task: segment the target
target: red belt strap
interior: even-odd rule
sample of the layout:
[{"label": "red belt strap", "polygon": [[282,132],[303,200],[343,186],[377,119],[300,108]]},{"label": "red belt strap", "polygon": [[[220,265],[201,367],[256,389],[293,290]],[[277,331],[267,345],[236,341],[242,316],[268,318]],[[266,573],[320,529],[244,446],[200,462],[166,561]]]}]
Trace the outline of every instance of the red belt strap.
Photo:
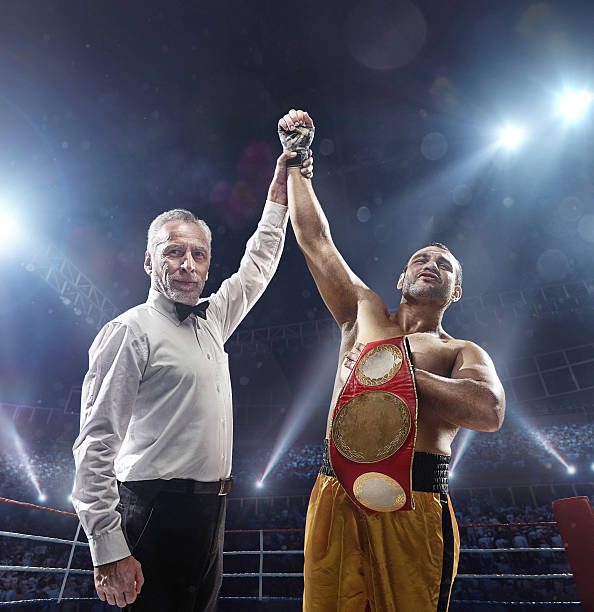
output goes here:
[{"label": "red belt strap", "polygon": [[331,465],[338,479],[352,500],[367,512],[389,512],[399,510],[414,510],[414,502],[412,494],[412,466],[416,438],[417,420],[417,399],[408,341],[405,336],[366,344],[338,398],[333,417],[329,448]]}]

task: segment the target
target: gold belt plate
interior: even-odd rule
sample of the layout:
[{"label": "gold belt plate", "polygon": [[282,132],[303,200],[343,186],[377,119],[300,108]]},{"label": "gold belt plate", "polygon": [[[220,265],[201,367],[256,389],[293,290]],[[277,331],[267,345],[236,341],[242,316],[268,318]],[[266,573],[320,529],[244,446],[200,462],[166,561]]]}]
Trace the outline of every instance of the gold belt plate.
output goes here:
[{"label": "gold belt plate", "polygon": [[405,492],[402,486],[399,482],[385,474],[376,472],[367,472],[359,476],[353,484],[353,493],[357,500],[365,506],[373,510],[381,512],[390,512],[401,509],[405,504],[407,497]]},{"label": "gold belt plate", "polygon": [[407,439],[411,429],[411,416],[409,408],[402,398],[393,393],[385,391],[370,391],[361,394],[346,402],[337,414],[332,426],[332,436],[337,450],[349,460],[359,463],[372,463],[383,460],[398,451]]},{"label": "gold belt plate", "polygon": [[355,371],[355,376],[360,383],[367,386],[377,386],[385,383],[392,379],[399,371],[403,362],[403,357],[402,353],[398,347],[392,344],[387,343],[375,347],[365,354],[360,360]]}]

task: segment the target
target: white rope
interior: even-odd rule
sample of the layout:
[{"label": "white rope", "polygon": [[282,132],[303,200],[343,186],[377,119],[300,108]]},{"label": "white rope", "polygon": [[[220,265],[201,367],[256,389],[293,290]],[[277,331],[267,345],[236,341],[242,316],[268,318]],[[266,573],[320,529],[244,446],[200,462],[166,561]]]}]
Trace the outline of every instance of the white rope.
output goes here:
[{"label": "white rope", "polygon": [[[538,574],[534,575],[526,574],[457,574],[456,579],[569,579],[574,577],[570,572],[565,574]],[[75,574],[94,574],[93,570],[57,568],[48,568],[25,566],[18,566],[0,565],[0,571],[10,571],[52,573],[60,573],[69,572]],[[259,573],[247,573],[225,574],[223,576],[228,578],[245,577],[303,577],[303,573]]]},{"label": "white rope", "polygon": [[27,566],[22,566],[0,565],[0,571],[15,572],[28,572],[51,573],[63,573],[68,572],[74,574],[94,574],[93,570],[73,569],[69,570],[65,568],[50,568]]},{"label": "white rope", "polygon": [[562,574],[538,574],[534,575],[516,574],[458,574],[455,579],[568,579],[573,578],[573,574],[569,573]]},{"label": "white rope", "polygon": [[[0,531],[0,537],[5,537],[21,539],[25,539],[50,543],[69,544],[69,545],[73,544],[73,540],[68,540],[50,537],[41,536],[33,535],[23,534],[12,532]],[[88,547],[90,545],[85,542],[75,542],[76,546]]]},{"label": "white rope", "polygon": [[[566,579],[573,578],[573,574],[538,574],[534,575],[526,574],[458,574],[455,579]],[[303,577],[303,573],[261,573],[255,572],[253,573],[246,573],[226,574],[222,575],[226,578],[257,577]]]},{"label": "white rope", "polygon": [[[0,608],[6,607],[7,608],[22,607],[40,604],[46,605],[52,602],[58,602],[58,598],[45,598],[41,599],[22,600],[1,602],[0,603]],[[96,597],[82,597],[80,598],[63,598],[62,602],[101,601]]]},{"label": "white rope", "polygon": [[[268,554],[274,555],[276,554],[280,555],[285,554],[304,554],[304,550],[281,550],[275,551],[269,550],[271,551],[264,550],[263,553]],[[226,551],[222,554],[227,555],[261,555],[260,551]]]},{"label": "white rope", "polygon": [[465,548],[461,548],[460,553],[479,553],[506,552],[563,552],[566,550],[563,548],[499,548],[483,549]]}]

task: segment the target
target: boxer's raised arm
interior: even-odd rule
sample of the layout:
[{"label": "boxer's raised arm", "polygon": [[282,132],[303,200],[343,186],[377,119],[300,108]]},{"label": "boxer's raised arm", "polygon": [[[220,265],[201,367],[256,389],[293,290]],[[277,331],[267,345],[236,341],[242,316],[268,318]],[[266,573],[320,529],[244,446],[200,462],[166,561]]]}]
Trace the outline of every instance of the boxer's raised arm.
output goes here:
[{"label": "boxer's raised arm", "polygon": [[[301,173],[299,167],[288,167],[288,196],[289,214],[297,240],[321,295],[331,313],[339,325],[356,320],[359,303],[364,300],[378,298],[353,272],[343,258],[334,244],[331,235],[328,221],[313,189],[311,181]],[[306,112],[292,110],[279,121],[279,128],[290,132],[301,126],[313,127],[313,122]]]}]

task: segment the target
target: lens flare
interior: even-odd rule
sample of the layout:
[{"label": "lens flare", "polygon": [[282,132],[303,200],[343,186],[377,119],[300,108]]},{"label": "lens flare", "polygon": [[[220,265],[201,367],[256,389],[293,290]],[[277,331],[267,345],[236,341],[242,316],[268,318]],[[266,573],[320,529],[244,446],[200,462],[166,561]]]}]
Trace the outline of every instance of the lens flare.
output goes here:
[{"label": "lens flare", "polygon": [[0,250],[6,249],[9,245],[15,241],[17,237],[19,225],[15,215],[7,210],[0,209]]},{"label": "lens flare", "polygon": [[563,117],[570,120],[574,120],[585,113],[594,99],[594,94],[590,91],[583,90],[581,91],[570,91],[563,94],[559,100],[559,111]]},{"label": "lens flare", "polygon": [[526,130],[520,126],[513,124],[508,124],[500,130],[499,135],[498,143],[508,149],[515,149],[526,139]]},{"label": "lens flare", "polygon": [[450,477],[453,477],[457,467],[469,444],[475,432],[471,430],[467,429],[463,429],[459,436],[458,442],[455,450],[453,454],[452,460],[450,465],[449,472]]},{"label": "lens flare", "polygon": [[576,470],[575,466],[571,466],[552,445],[550,441],[539,430],[537,426],[530,424],[526,418],[516,415],[519,422],[524,429],[538,442],[540,446],[559,462],[566,470],[568,474],[575,474]]},{"label": "lens flare", "polygon": [[10,426],[10,438],[11,438],[18,457],[37,493],[38,500],[42,502],[46,501],[47,497],[42,491],[32,467],[31,462],[26,452],[21,439],[11,423]]},{"label": "lens flare", "polygon": [[[296,400],[288,412],[265,469],[259,481],[262,485],[281,457],[302,432],[307,424],[314,415],[320,416],[321,402],[325,402],[330,391],[335,376],[336,360],[336,346],[338,342],[334,339],[330,339],[320,348],[317,359],[312,361],[311,368],[302,379],[301,384],[304,391]],[[322,412],[323,417],[325,421],[325,412]]]}]

